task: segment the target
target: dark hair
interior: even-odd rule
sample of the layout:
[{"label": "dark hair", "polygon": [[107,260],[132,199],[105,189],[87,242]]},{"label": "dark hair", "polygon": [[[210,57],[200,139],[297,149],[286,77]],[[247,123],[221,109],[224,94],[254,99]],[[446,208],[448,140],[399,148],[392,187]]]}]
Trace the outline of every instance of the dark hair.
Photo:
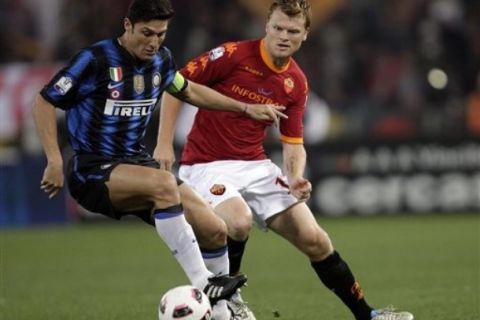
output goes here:
[{"label": "dark hair", "polygon": [[300,14],[304,16],[305,20],[305,29],[309,29],[311,22],[311,7],[308,1],[304,0],[275,0],[270,7],[268,14],[269,19],[274,11],[278,8],[289,17],[293,17]]},{"label": "dark hair", "polygon": [[173,17],[175,12],[171,4],[170,0],[133,0],[130,4],[127,14],[127,18],[131,21],[132,25],[138,22],[146,22],[154,20],[168,20]]}]

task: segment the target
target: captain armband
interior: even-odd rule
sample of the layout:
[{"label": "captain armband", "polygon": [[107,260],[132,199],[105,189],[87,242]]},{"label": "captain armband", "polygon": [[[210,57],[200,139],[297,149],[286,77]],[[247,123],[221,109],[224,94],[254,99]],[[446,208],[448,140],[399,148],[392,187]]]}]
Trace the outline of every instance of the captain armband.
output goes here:
[{"label": "captain armband", "polygon": [[185,78],[177,71],[172,82],[171,83],[166,89],[167,93],[173,94],[181,92],[188,86],[188,80]]}]

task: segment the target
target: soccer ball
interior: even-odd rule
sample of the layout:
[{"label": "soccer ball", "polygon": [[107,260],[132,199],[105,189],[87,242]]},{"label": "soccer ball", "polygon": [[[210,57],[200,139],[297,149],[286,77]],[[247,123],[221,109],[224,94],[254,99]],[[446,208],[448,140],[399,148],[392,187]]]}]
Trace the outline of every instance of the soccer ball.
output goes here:
[{"label": "soccer ball", "polygon": [[190,285],[184,285],[169,290],[161,298],[158,310],[159,320],[173,320],[177,319],[188,320],[211,320],[212,309],[208,297],[202,291],[195,287]]}]

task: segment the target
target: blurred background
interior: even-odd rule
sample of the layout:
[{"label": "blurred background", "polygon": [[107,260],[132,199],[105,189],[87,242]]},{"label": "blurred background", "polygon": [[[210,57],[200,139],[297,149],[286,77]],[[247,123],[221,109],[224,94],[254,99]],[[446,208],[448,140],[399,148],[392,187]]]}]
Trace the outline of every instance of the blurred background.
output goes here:
[{"label": "blurred background", "polygon": [[[472,213],[480,211],[480,2],[474,0],[312,0],[313,23],[309,38],[295,58],[308,77],[311,91],[305,122],[305,139],[309,160],[307,174],[315,189],[310,204],[318,215],[340,216],[349,215]],[[38,189],[45,162],[30,114],[32,98],[67,60],[81,48],[102,39],[120,36],[123,30],[122,21],[130,0],[0,0],[0,227],[79,221],[93,217],[76,205],[65,190],[54,200],[50,200]],[[224,42],[263,37],[268,1],[172,0],[177,13],[172,23],[165,43],[173,52],[179,67],[195,56]],[[176,145],[179,153],[196,109],[185,107],[177,130]],[[281,160],[281,147],[273,129],[266,147],[273,160]],[[65,157],[71,153],[62,128],[63,114],[59,112],[61,142]],[[147,139],[148,149],[153,150],[157,124],[153,123]]]}]

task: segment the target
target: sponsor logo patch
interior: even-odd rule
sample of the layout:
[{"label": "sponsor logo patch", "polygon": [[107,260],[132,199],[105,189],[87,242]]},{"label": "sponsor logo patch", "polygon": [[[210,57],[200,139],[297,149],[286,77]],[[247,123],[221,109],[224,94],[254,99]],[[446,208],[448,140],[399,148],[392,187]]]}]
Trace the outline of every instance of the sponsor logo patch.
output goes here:
[{"label": "sponsor logo patch", "polygon": [[101,165],[100,169],[104,170],[109,168],[113,165],[112,164],[108,163],[106,164]]},{"label": "sponsor logo patch", "polygon": [[55,83],[54,88],[60,95],[64,95],[72,88],[73,84],[72,79],[68,77],[64,76],[63,76]]},{"label": "sponsor logo patch", "polygon": [[225,44],[225,49],[228,54],[229,59],[233,54],[234,54],[237,49],[237,44],[233,43],[229,43]]},{"label": "sponsor logo patch", "polygon": [[112,90],[111,93],[111,97],[114,99],[118,99],[120,96],[120,92],[117,90]]},{"label": "sponsor logo patch", "polygon": [[351,293],[355,296],[357,300],[363,299],[364,298],[364,294],[363,290],[358,282],[355,282],[352,287],[351,289]]},{"label": "sponsor logo patch", "polygon": [[223,47],[219,47],[212,49],[209,53],[209,57],[210,61],[214,61],[220,58],[224,55],[225,51],[225,48]]},{"label": "sponsor logo patch", "polygon": [[157,99],[137,100],[117,100],[107,99],[104,109],[104,114],[109,116],[130,117],[148,116],[152,113],[156,105]]},{"label": "sponsor logo patch", "polygon": [[263,73],[257,70],[252,67],[248,66],[245,66],[244,69],[248,72],[253,74],[257,76],[263,76]]},{"label": "sponsor logo patch", "polygon": [[224,194],[226,190],[226,189],[225,185],[219,184],[214,184],[210,189],[209,191],[214,195],[219,196]]},{"label": "sponsor logo patch", "polygon": [[107,87],[110,90],[114,89],[123,85],[123,82],[119,82],[117,83],[109,83]]},{"label": "sponsor logo patch", "polygon": [[197,64],[194,62],[189,62],[186,67],[186,69],[189,75],[192,76],[198,68]]},{"label": "sponsor logo patch", "polygon": [[274,93],[273,92],[272,90],[267,90],[263,88],[259,88],[258,91],[261,95],[268,96],[269,96]]}]

